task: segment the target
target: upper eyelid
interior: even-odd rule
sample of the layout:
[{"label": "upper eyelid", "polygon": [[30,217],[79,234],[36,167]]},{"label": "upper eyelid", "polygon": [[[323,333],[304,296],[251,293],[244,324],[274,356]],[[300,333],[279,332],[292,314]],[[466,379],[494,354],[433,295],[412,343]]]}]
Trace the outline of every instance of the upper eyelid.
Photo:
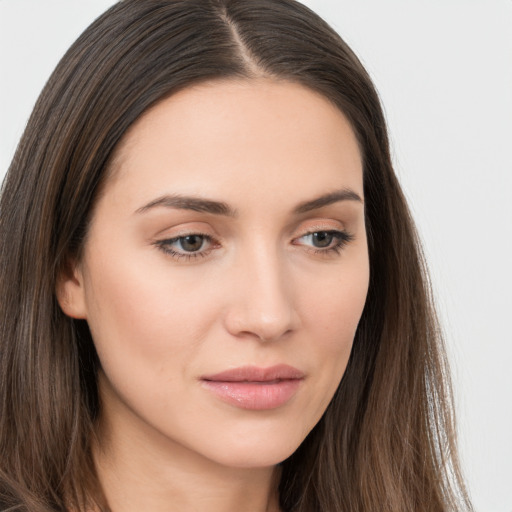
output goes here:
[{"label": "upper eyelid", "polygon": [[[218,232],[217,224],[204,220],[197,219],[185,222],[172,226],[170,225],[157,231],[152,237],[154,239],[162,237],[169,239],[177,238],[194,234],[199,234],[212,237],[219,240],[225,237]],[[301,236],[300,233],[304,234],[319,231],[345,231],[346,227],[344,220],[338,218],[326,217],[315,215],[309,218],[294,221],[283,228],[283,232],[293,236]],[[234,226],[221,225],[221,231],[228,230],[230,236],[238,229]]]},{"label": "upper eyelid", "polygon": [[355,237],[353,233],[346,231],[348,230],[334,229],[322,229],[318,230],[308,231],[292,240],[296,240],[317,233],[330,233],[337,234],[339,239],[340,238],[347,242],[353,241]]},{"label": "upper eyelid", "polygon": [[299,235],[293,237],[294,241],[296,239],[316,233],[324,232],[329,233],[339,233],[339,234],[352,236],[345,228],[337,227],[339,228],[327,227],[316,227],[302,231],[301,231]]},{"label": "upper eyelid", "polygon": [[161,241],[176,241],[182,238],[185,238],[189,236],[201,236],[210,240],[214,240],[216,238],[215,237],[209,234],[199,231],[192,231],[188,232],[184,232],[179,234],[161,238]]},{"label": "upper eyelid", "polygon": [[[166,238],[156,241],[156,245],[163,246],[166,244],[177,243],[179,240],[188,236],[201,236],[208,242],[209,247],[201,251],[193,252],[189,252],[185,251],[179,254],[185,254],[190,256],[205,253],[215,248],[215,245],[220,245],[219,241],[210,235],[204,233],[191,231],[186,233],[180,234],[172,237]],[[323,232],[337,234],[338,243],[348,243],[354,240],[354,235],[344,230],[330,228],[332,229],[317,229],[309,230],[295,237],[291,241],[292,243],[304,237]],[[297,246],[301,244],[293,244]],[[181,251],[175,251],[178,253]]]},{"label": "upper eyelid", "polygon": [[294,232],[306,232],[329,231],[345,231],[346,227],[346,223],[340,219],[334,218],[319,218],[314,218],[303,220],[295,224]]},{"label": "upper eyelid", "polygon": [[[205,236],[217,236],[211,233],[212,229],[208,223],[198,222],[190,222],[188,223],[184,223],[173,226],[168,226],[155,232],[153,236],[155,238],[162,238],[164,237],[168,239],[177,238],[194,234],[201,234]],[[191,226],[186,226],[191,223]]]},{"label": "upper eyelid", "polygon": [[158,245],[162,245],[165,243],[174,243],[180,240],[189,236],[199,236],[204,238],[208,241],[210,245],[214,245],[219,243],[217,239],[211,235],[205,233],[197,232],[186,232],[188,233],[180,234],[175,236],[169,237],[165,237],[160,239],[155,242]]},{"label": "upper eyelid", "polygon": [[[186,229],[169,235],[168,236],[160,234],[154,238],[158,238],[157,242],[175,241],[188,236],[202,236],[211,241],[219,242],[222,237],[221,237],[216,234],[207,233],[206,230],[196,229]],[[316,233],[321,232],[339,233],[349,235],[348,231],[344,228],[340,227],[324,226],[318,225],[302,229],[295,229],[295,233],[292,237],[292,240]]]},{"label": "upper eyelid", "polygon": [[339,227],[321,226],[323,227],[318,227],[308,228],[304,231],[300,230],[304,234],[298,236],[303,236],[309,234],[321,232],[337,232],[342,233],[347,231],[343,228]]}]

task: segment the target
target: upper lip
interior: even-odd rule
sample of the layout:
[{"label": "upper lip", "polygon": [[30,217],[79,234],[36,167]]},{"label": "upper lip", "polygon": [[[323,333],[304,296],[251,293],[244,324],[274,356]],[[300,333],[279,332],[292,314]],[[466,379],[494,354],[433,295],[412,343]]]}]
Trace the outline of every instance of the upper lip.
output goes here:
[{"label": "upper lip", "polygon": [[298,380],[304,378],[304,373],[296,368],[285,364],[281,364],[269,367],[245,366],[230,369],[214,374],[202,376],[201,380],[224,382],[263,382],[285,380]]}]

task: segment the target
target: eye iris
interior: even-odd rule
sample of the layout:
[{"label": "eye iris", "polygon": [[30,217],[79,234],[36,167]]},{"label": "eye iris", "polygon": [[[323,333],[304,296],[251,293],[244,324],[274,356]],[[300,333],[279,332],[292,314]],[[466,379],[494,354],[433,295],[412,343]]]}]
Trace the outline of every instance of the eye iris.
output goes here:
[{"label": "eye iris", "polygon": [[183,250],[189,252],[194,252],[200,250],[203,244],[204,238],[199,235],[188,235],[190,236],[180,237],[180,244]]},{"label": "eye iris", "polygon": [[312,238],[313,244],[316,247],[322,248],[327,247],[332,243],[334,235],[331,233],[324,231],[320,231],[322,232],[317,232],[312,234]]}]

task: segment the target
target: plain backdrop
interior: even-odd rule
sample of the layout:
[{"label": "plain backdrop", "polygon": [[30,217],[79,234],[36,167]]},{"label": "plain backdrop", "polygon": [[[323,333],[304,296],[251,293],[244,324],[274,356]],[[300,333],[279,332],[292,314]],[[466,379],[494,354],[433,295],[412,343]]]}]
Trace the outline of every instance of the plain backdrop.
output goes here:
[{"label": "plain backdrop", "polygon": [[[383,101],[389,125],[395,165],[423,239],[453,367],[463,465],[477,512],[512,512],[512,335],[510,326],[512,300],[512,0],[310,0],[304,2],[326,19],[358,54],[372,76]],[[66,49],[93,19],[115,2],[110,0],[0,0],[0,178],[4,175],[34,103],[47,78]]]}]

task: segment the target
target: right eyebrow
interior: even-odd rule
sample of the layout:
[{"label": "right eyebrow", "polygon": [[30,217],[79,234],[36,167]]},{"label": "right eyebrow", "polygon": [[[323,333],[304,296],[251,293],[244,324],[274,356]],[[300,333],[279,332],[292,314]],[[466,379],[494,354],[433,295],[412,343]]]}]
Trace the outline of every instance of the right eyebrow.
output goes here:
[{"label": "right eyebrow", "polygon": [[225,202],[201,198],[200,197],[177,195],[165,195],[151,201],[145,205],[137,209],[135,213],[140,214],[157,207],[162,207],[187,210],[231,217],[236,217],[237,213]]}]

